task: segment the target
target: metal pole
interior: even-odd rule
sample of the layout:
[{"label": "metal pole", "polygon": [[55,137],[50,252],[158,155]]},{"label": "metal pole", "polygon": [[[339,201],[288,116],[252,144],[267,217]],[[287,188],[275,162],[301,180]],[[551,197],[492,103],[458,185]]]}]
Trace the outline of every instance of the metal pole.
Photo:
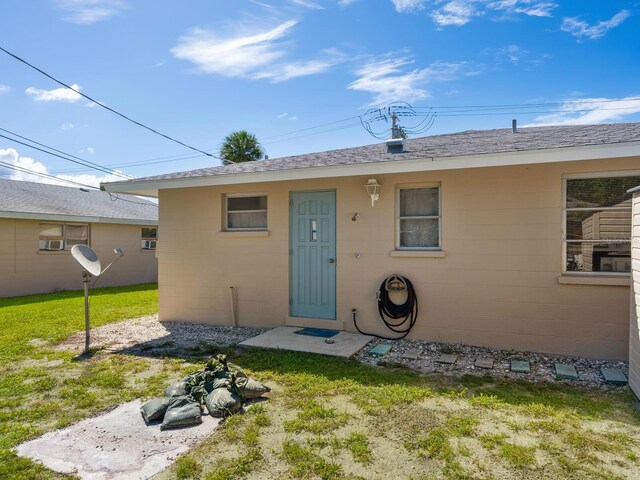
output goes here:
[{"label": "metal pole", "polygon": [[90,335],[89,304],[88,287],[90,280],[90,274],[84,270],[83,275],[84,292],[85,310],[85,329],[86,333],[85,342],[85,347],[84,354],[89,356]]}]

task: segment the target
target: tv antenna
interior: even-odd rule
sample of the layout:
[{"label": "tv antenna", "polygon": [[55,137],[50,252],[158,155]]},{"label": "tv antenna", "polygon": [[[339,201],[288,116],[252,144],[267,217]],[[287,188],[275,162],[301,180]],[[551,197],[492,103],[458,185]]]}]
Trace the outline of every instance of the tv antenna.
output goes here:
[{"label": "tv antenna", "polygon": [[89,285],[92,276],[97,279],[109,269],[118,259],[124,255],[124,251],[119,247],[115,248],[113,252],[118,255],[106,268],[102,269],[100,261],[95,251],[86,245],[78,244],[71,247],[71,254],[76,261],[82,266],[83,270],[82,275],[83,279],[84,291],[85,317],[85,344],[84,355],[89,356],[90,336],[89,296]]},{"label": "tv antenna", "polygon": [[[394,139],[406,138],[410,135],[418,135],[425,132],[431,128],[435,121],[437,114],[430,108],[424,113],[417,113],[411,105],[405,102],[396,102],[382,108],[376,108],[368,110],[365,114],[359,117],[362,125],[368,132],[372,136],[381,140]],[[383,128],[375,125],[384,122]],[[406,125],[399,125],[403,123]]]}]

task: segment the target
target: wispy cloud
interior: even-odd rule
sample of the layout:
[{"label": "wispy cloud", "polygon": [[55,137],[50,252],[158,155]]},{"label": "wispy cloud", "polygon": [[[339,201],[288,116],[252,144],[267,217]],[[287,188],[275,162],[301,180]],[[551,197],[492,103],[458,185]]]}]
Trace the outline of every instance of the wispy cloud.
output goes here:
[{"label": "wispy cloud", "polygon": [[72,122],[69,122],[61,124],[60,128],[63,130],[71,130],[75,128],[75,124],[71,123]]},{"label": "wispy cloud", "polygon": [[227,76],[255,79],[266,79],[276,83],[303,76],[317,74],[325,71],[344,60],[344,56],[336,50],[324,50],[317,59],[305,60],[289,60],[285,58],[289,55],[288,44],[283,40],[297,24],[297,20],[289,20],[274,27],[266,29],[255,26],[246,26],[240,34],[233,34],[197,29],[192,29],[189,34],[180,38],[179,44],[170,51],[177,58],[190,61],[196,65],[202,72]]},{"label": "wispy cloud", "polygon": [[616,99],[606,98],[595,98],[569,99],[562,101],[558,111],[553,113],[539,116],[532,122],[524,126],[567,125],[580,125],[606,123],[621,120],[628,116],[640,113],[640,97],[636,96],[630,96],[623,98]]},{"label": "wispy cloud", "polygon": [[89,174],[73,175],[53,175],[49,173],[47,167],[42,163],[37,161],[30,157],[21,156],[14,148],[8,149],[0,149],[0,161],[10,164],[17,167],[45,175],[50,175],[56,178],[47,178],[32,174],[27,172],[9,169],[0,165],[0,171],[9,171],[11,180],[29,181],[41,183],[71,186],[68,182],[62,180],[69,180],[91,186],[99,187],[100,183],[114,181],[123,180],[116,175],[109,175],[99,176]]},{"label": "wispy cloud", "polygon": [[83,97],[78,93],[81,88],[78,84],[71,85],[71,89],[63,87],[50,90],[39,89],[34,87],[28,87],[24,92],[31,96],[37,101],[48,102],[60,101],[73,103],[79,100]]},{"label": "wispy cloud", "polygon": [[108,20],[128,8],[126,3],[122,0],[57,0],[58,7],[66,12],[62,20],[80,25],[87,25]]},{"label": "wispy cloud", "polygon": [[589,25],[587,22],[580,20],[576,17],[564,17],[561,29],[562,30],[571,34],[580,40],[584,38],[592,39],[597,39],[602,37],[610,30],[620,25],[630,16],[630,12],[627,10],[622,10],[609,20],[599,22],[593,25]]},{"label": "wispy cloud", "polygon": [[500,0],[498,1],[491,1],[487,4],[487,8],[492,10],[505,11],[509,13],[524,14],[524,15],[542,17],[548,17],[552,16],[552,11],[559,6],[557,3],[550,1],[528,0]]},{"label": "wispy cloud", "polygon": [[474,16],[482,15],[482,14],[471,1],[465,0],[460,1],[453,1],[449,2],[439,9],[432,12],[431,17],[436,24],[440,26],[461,26],[469,23]]},{"label": "wispy cloud", "polygon": [[415,12],[424,9],[424,0],[391,0],[394,5],[397,12],[402,13],[406,13]]},{"label": "wispy cloud", "polygon": [[381,106],[397,101],[403,101],[410,102],[431,97],[427,88],[430,83],[437,82],[450,81],[459,77],[467,67],[467,63],[451,63],[435,62],[425,68],[410,68],[415,62],[410,57],[398,58],[392,58],[388,56],[380,59],[372,59],[355,72],[360,77],[347,87],[352,90],[367,92],[374,96],[370,106]]},{"label": "wispy cloud", "polygon": [[359,0],[338,0],[338,2],[337,2],[340,7],[346,7],[354,3]]},{"label": "wispy cloud", "polygon": [[318,10],[322,10],[325,8],[323,7],[317,3],[311,0],[289,0],[290,3],[310,9]]},{"label": "wispy cloud", "polygon": [[11,89],[11,87],[7,85],[1,84],[0,85],[0,94],[6,93],[10,91]]}]

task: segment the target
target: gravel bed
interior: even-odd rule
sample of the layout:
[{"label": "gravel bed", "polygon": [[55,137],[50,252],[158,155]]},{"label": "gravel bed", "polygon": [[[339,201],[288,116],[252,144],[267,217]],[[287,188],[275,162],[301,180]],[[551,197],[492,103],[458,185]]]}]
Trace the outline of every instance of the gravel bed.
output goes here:
[{"label": "gravel bed", "polygon": [[[495,377],[524,380],[536,382],[549,382],[605,388],[621,388],[605,383],[600,368],[620,368],[628,378],[628,363],[620,361],[607,361],[590,359],[579,357],[502,350],[458,344],[449,344],[417,340],[404,339],[391,341],[379,339],[374,339],[370,344],[359,352],[356,357],[360,362],[372,365],[402,365],[412,370],[424,373],[439,372],[450,375],[461,375],[468,374],[480,376],[488,374]],[[556,380],[554,363],[569,364],[575,366],[579,380]],[[526,360],[530,362],[531,373],[517,373],[509,371],[511,360]],[[474,365],[477,357],[490,357],[494,359],[493,369],[478,368]],[[392,345],[392,349],[382,357],[370,354],[369,350],[379,344]],[[435,361],[441,354],[453,354],[459,356],[454,364],[443,364]],[[421,353],[416,360],[401,358],[406,351],[419,349]]]},{"label": "gravel bed", "polygon": [[[156,314],[97,327],[91,330],[91,348],[109,351],[157,356],[189,353],[205,345],[215,345],[219,347],[224,347],[239,343],[262,333],[268,329],[221,326],[183,322],[160,322]],[[57,347],[61,349],[83,352],[84,347],[85,335],[84,331],[75,334]]]},{"label": "gravel bed", "polygon": [[[457,376],[468,374],[480,376],[489,375],[499,378],[522,379],[537,382],[559,382],[590,387],[617,388],[604,382],[600,368],[620,368],[628,378],[628,364],[624,362],[606,361],[567,356],[502,350],[458,344],[450,344],[408,339],[389,341],[375,338],[354,357],[359,361],[371,365],[403,366],[412,370],[426,374],[438,372]],[[150,356],[176,355],[182,356],[198,352],[204,345],[223,347],[236,344],[265,332],[269,329],[221,326],[181,322],[159,322],[157,314],[110,324],[91,329],[91,347],[102,350]],[[579,380],[556,380],[554,363],[570,364],[576,368]],[[56,347],[81,353],[84,348],[84,332],[78,332]],[[529,360],[531,368],[531,373],[516,373],[510,371],[510,360]],[[389,344],[393,348],[382,357],[367,353],[377,344]],[[478,357],[491,357],[494,361],[493,369],[483,369],[473,365]],[[458,356],[454,364],[437,363],[436,359],[443,354],[453,354]],[[406,351],[416,349],[422,351],[416,360],[401,357]]]}]

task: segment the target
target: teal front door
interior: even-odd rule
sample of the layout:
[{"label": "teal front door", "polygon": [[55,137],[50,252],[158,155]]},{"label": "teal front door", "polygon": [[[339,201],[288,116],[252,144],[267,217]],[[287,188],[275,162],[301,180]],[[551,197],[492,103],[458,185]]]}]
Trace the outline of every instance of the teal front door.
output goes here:
[{"label": "teal front door", "polygon": [[290,310],[291,316],[327,319],[336,319],[336,198],[335,191],[316,191],[312,192],[291,192],[290,223],[291,238]]}]

